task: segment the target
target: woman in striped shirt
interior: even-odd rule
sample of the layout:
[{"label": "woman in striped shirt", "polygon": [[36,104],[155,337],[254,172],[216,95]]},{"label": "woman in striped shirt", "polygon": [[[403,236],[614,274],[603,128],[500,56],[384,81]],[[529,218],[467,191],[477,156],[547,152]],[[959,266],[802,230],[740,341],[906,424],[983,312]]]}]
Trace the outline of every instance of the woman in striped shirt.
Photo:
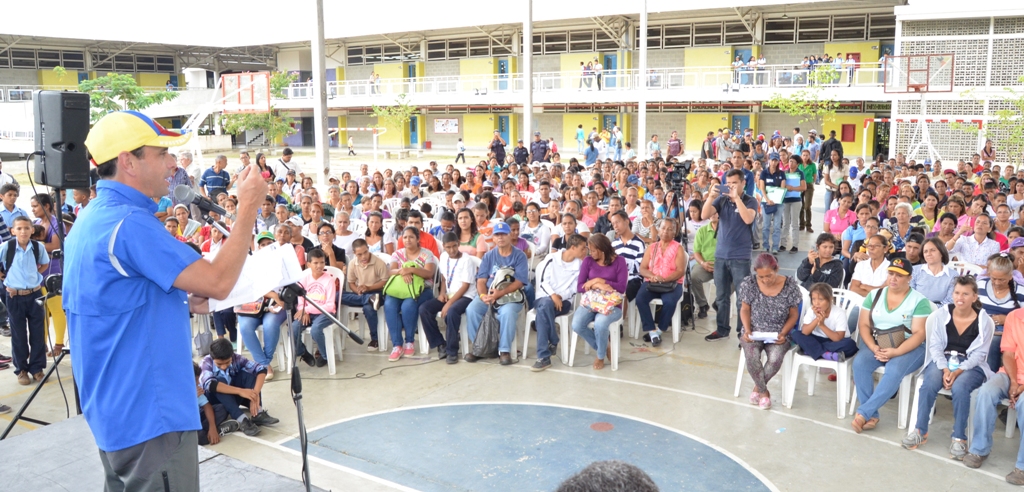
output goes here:
[{"label": "woman in striped shirt", "polygon": [[1014,263],[1013,258],[1009,253],[998,253],[988,257],[986,277],[978,281],[979,297],[983,308],[991,317],[995,324],[995,335],[990,346],[987,359],[989,365],[993,372],[998,371],[1002,360],[1000,348],[1004,324],[1007,314],[1016,309],[1020,308],[1024,300],[1024,287],[1013,280]]}]

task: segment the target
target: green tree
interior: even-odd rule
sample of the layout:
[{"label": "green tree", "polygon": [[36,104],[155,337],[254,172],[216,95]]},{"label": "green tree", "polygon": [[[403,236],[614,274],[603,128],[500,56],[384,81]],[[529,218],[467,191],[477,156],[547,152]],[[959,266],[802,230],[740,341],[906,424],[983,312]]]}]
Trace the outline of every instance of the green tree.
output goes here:
[{"label": "green tree", "polygon": [[[821,64],[806,74],[807,86],[786,95],[775,93],[769,100],[764,103],[765,107],[775,108],[788,115],[800,117],[799,123],[810,121],[818,127],[823,127],[824,123],[834,121],[835,113],[839,106],[838,101],[833,97],[826,95],[827,86],[836,83],[840,78],[840,72],[828,64]],[[793,74],[795,78],[799,74]]]},{"label": "green tree", "polygon": [[[989,107],[995,106],[997,110],[989,112],[996,118],[988,120],[980,130],[976,125],[953,122],[952,127],[993,141],[993,148],[998,147],[999,152],[1007,162],[1018,165],[1018,170],[1024,156],[1024,92],[1020,92],[1010,87],[1003,87],[1007,95],[990,98]],[[962,96],[978,99],[973,90],[965,92]],[[1024,75],[1017,79],[1024,84]]]},{"label": "green tree", "polygon": [[[262,113],[244,113],[224,115],[222,122],[224,129],[227,133],[235,134],[247,131],[262,131],[265,138],[273,144],[279,138],[295,133],[295,129],[290,124],[279,112],[275,107],[271,106],[270,111]],[[289,74],[282,72],[273,72],[270,77],[270,92],[272,100],[286,98],[285,90],[298,78],[297,74]]]},{"label": "green tree", "polygon": [[394,105],[384,106],[373,105],[372,107],[374,114],[378,119],[378,124],[388,129],[401,132],[414,114],[418,111],[418,108],[408,103],[407,95],[403,93],[397,96]]},{"label": "green tree", "polygon": [[136,80],[130,75],[112,73],[100,78],[84,80],[79,83],[79,91],[90,95],[92,124],[98,121],[101,117],[110,112],[124,110],[141,110],[156,104],[172,100],[178,96],[177,92],[169,91],[147,92],[137,84]]}]

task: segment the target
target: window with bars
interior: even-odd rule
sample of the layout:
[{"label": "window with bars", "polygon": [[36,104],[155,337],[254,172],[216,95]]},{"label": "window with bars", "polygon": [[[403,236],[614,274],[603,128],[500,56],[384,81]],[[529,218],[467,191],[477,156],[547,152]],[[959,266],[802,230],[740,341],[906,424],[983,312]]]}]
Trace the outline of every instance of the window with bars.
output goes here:
[{"label": "window with bars", "polygon": [[447,58],[446,45],[446,41],[429,41],[427,44],[427,60],[443,60]]},{"label": "window with bars", "polygon": [[33,50],[19,50],[15,49],[10,51],[11,55],[11,64],[13,68],[30,68],[34,69],[37,65],[36,60],[36,52]]},{"label": "window with bars", "polygon": [[807,42],[826,41],[829,39],[830,17],[822,17],[804,18],[802,17],[798,19],[797,42]]},{"label": "window with bars", "polygon": [[10,56],[9,51],[0,51],[0,68],[10,68]]},{"label": "window with bars", "polygon": [[77,51],[61,51],[62,64],[65,69],[79,70],[85,68],[84,59],[84,53]]},{"label": "window with bars", "polygon": [[764,42],[767,44],[791,44],[795,42],[796,36],[796,19],[773,19],[771,20],[766,20],[764,26]]},{"label": "window with bars", "polygon": [[363,54],[364,64],[383,63],[383,52],[381,46],[365,46],[363,49]]},{"label": "window with bars", "polygon": [[595,47],[594,36],[594,31],[574,31],[569,33],[569,52],[593,52]]},{"label": "window with bars", "polygon": [[596,51],[611,51],[618,50],[619,46],[617,40],[612,37],[603,30],[596,30],[596,38],[595,45]]},{"label": "window with bars", "polygon": [[664,26],[663,30],[664,48],[675,48],[692,46],[693,43],[692,38],[693,26],[689,24],[674,26]]},{"label": "window with bars", "polygon": [[872,14],[869,16],[868,39],[882,39],[895,37],[896,19],[895,15],[881,14]]},{"label": "window with bars", "polygon": [[[346,55],[346,65],[361,65],[364,63],[363,52],[363,46],[358,46],[356,47],[348,47]],[[443,58],[443,47],[442,49],[442,60]]]},{"label": "window with bars", "polygon": [[724,26],[725,32],[725,44],[753,44],[753,35],[742,22],[726,22]]},{"label": "window with bars", "polygon": [[693,42],[694,46],[723,45],[723,23],[719,22],[713,23],[698,23],[693,25]]},{"label": "window with bars", "polygon": [[491,52],[490,39],[485,37],[481,38],[473,38],[469,40],[469,56],[490,56]]},{"label": "window with bars", "polygon": [[867,31],[867,15],[852,15],[850,16],[833,16],[832,21],[832,40],[862,40],[866,39]]},{"label": "window with bars", "polygon": [[568,52],[568,37],[566,32],[554,32],[552,33],[545,33],[543,38],[544,54],[551,54],[564,53]]}]

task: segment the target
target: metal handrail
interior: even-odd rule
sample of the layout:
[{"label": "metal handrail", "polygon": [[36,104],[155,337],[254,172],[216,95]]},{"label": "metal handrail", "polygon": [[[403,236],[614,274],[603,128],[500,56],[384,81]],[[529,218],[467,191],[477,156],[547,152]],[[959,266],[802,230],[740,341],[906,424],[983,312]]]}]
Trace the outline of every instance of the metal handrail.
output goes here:
[{"label": "metal handrail", "polygon": [[[647,89],[664,90],[702,88],[720,88],[726,84],[747,88],[798,88],[807,86],[809,69],[792,64],[734,68],[730,66],[652,68],[642,75],[638,69],[604,70],[601,75],[602,91],[635,90],[646,82]],[[367,96],[409,94],[441,94],[448,93],[481,94],[492,92],[521,92],[523,88],[523,75],[519,73],[506,74],[485,74],[404,78],[346,80],[326,82],[328,97]],[[534,92],[564,91],[596,89],[597,79],[593,74],[585,75],[579,71],[534,72]],[[883,69],[879,63],[865,62],[853,67],[852,80],[849,66],[837,70],[837,79],[821,85],[830,86],[881,87]],[[313,97],[311,82],[292,83],[285,91],[286,99],[305,99]]]}]

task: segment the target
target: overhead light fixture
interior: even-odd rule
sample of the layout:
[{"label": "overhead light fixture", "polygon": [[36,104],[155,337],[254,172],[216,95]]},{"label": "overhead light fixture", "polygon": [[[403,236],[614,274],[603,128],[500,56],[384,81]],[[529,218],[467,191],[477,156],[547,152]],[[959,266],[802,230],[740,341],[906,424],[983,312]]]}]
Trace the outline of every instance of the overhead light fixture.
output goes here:
[{"label": "overhead light fixture", "polygon": [[784,12],[783,16],[780,18],[785,19],[789,19],[789,18],[788,14]]}]

